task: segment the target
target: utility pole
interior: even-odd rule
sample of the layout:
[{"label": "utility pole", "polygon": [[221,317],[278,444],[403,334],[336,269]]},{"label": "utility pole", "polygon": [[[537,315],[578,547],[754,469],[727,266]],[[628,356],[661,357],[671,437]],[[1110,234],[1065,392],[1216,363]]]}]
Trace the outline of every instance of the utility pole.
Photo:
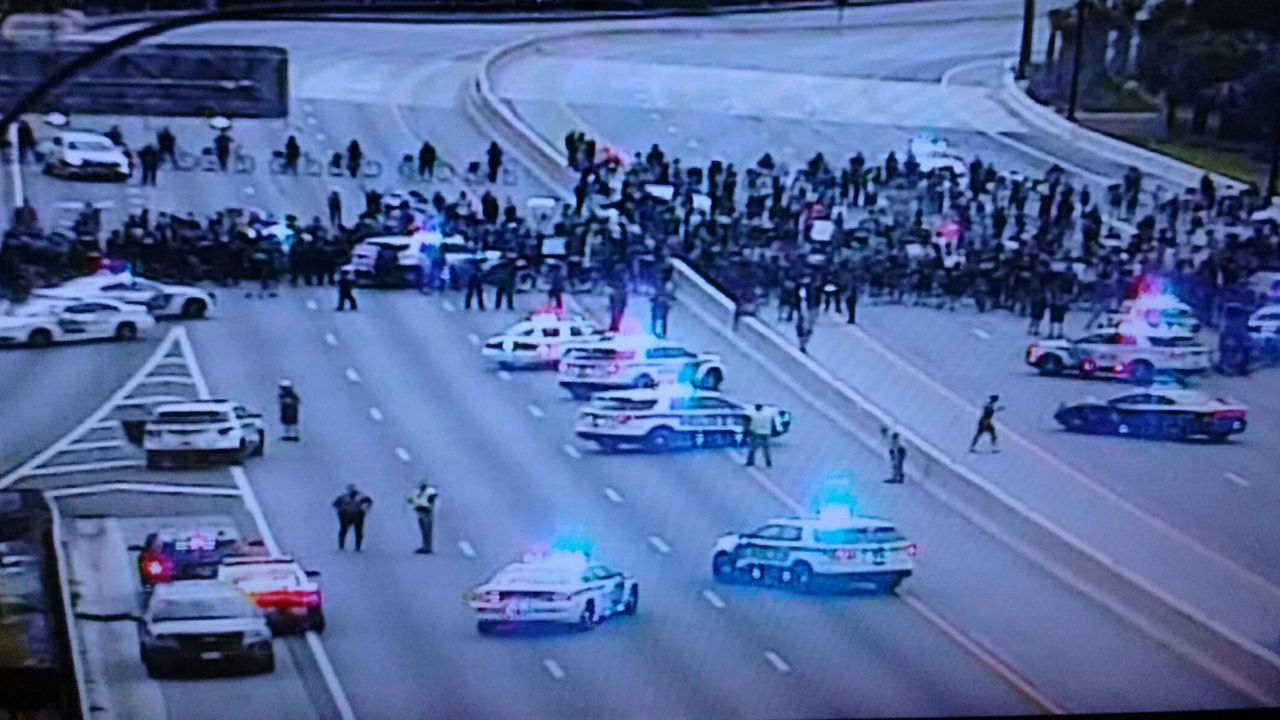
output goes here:
[{"label": "utility pole", "polygon": [[1020,80],[1026,80],[1031,58],[1034,22],[1035,18],[1035,0],[1025,0],[1021,45],[1016,77]]},{"label": "utility pole", "polygon": [[1078,101],[1079,85],[1081,69],[1086,11],[1086,0],[1078,0],[1076,5],[1077,11],[1077,16],[1073,65],[1071,78],[1067,116],[1068,120],[1075,122]]},{"label": "utility pole", "polygon": [[1280,142],[1280,108],[1276,108],[1272,129],[1270,167],[1266,193],[1268,205],[1273,202],[1280,190]]}]

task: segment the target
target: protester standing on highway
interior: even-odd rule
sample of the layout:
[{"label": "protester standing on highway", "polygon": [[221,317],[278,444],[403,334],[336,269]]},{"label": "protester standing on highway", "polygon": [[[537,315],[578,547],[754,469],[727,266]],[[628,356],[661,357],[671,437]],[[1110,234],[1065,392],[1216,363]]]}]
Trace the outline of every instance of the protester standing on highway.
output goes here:
[{"label": "protester standing on highway", "polygon": [[765,408],[763,404],[757,403],[747,415],[747,438],[748,450],[745,466],[750,467],[754,465],[756,451],[761,449],[766,467],[772,468],[770,443],[773,429],[773,414]]},{"label": "protester standing on highway", "polygon": [[547,276],[548,288],[548,302],[553,305],[558,310],[563,310],[564,304],[563,298],[565,289],[566,281],[565,273],[562,265],[557,261],[553,261],[548,264]]},{"label": "protester standing on highway", "polygon": [[1062,293],[1055,289],[1051,296],[1051,301],[1049,305],[1049,332],[1048,337],[1052,339],[1058,339],[1063,338],[1065,318],[1068,310],[1067,300]]},{"label": "protester standing on highway", "polygon": [[514,259],[504,259],[493,268],[492,275],[496,290],[494,301],[494,310],[500,310],[505,297],[508,310],[514,310],[513,299],[516,283],[516,268]]},{"label": "protester standing on highway", "polygon": [[433,532],[436,506],[438,499],[438,489],[426,481],[422,481],[414,492],[409,495],[406,501],[409,508],[415,512],[417,522],[421,537],[421,543],[419,548],[414,551],[418,554],[433,554]]},{"label": "protester standing on highway", "polygon": [[480,311],[485,310],[485,303],[482,271],[479,262],[474,258],[469,258],[461,265],[464,269],[466,286],[464,301],[464,309],[470,310],[474,298]]},{"label": "protester standing on highway", "polygon": [[176,153],[176,138],[167,126],[159,131],[156,136],[156,146],[158,147],[161,161],[168,160],[170,166],[176,168],[177,164]]},{"label": "protester standing on highway", "polygon": [[296,136],[290,135],[285,143],[284,154],[284,169],[285,173],[296,176],[298,173],[298,164],[301,157],[301,150],[298,142]]},{"label": "protester standing on highway", "polygon": [[807,312],[800,312],[796,318],[796,330],[800,353],[807,354],[807,346],[813,334],[813,328]]},{"label": "protester standing on highway", "polygon": [[609,299],[610,317],[609,331],[615,333],[620,331],[628,299],[625,280],[620,274],[615,274],[611,281],[611,287]]},{"label": "protester standing on highway", "polygon": [[356,139],[352,139],[347,148],[347,168],[349,173],[352,178],[358,178],[363,160],[363,152],[359,143]]},{"label": "protester standing on highway", "polygon": [[417,161],[418,165],[418,174],[420,179],[427,178],[434,180],[434,168],[438,157],[436,148],[429,142],[424,141],[418,153]]},{"label": "protester standing on highway", "polygon": [[358,310],[358,304],[354,295],[355,279],[349,270],[342,270],[338,279],[338,289],[339,293],[338,300],[337,311],[343,311],[349,303],[353,312]]},{"label": "protester standing on highway", "polygon": [[651,298],[650,331],[656,338],[665,339],[667,335],[667,324],[671,301],[671,281],[661,283]]},{"label": "protester standing on highway", "polygon": [[19,158],[19,162],[23,164],[27,163],[35,154],[37,143],[34,133],[30,125],[24,120],[19,120],[17,130],[17,137]]},{"label": "protester standing on highway", "polygon": [[1030,305],[1030,316],[1028,328],[1028,334],[1032,336],[1038,336],[1040,333],[1040,328],[1047,310],[1047,300],[1042,290],[1037,290],[1033,296]]},{"label": "protester standing on highway", "polygon": [[300,438],[298,429],[299,419],[299,413],[301,400],[290,380],[286,379],[280,381],[278,389],[278,400],[280,416],[280,421],[283,427],[283,440],[297,442]]},{"label": "protester standing on highway", "polygon": [[221,129],[214,139],[214,149],[217,162],[221,171],[226,172],[228,168],[231,151],[232,139],[226,129]]},{"label": "protester standing on highway", "polygon": [[160,152],[154,145],[148,144],[139,150],[138,157],[142,173],[140,183],[144,186],[156,186],[157,172],[160,161]]},{"label": "protester standing on highway", "polygon": [[859,298],[860,288],[858,282],[851,277],[846,292],[845,302],[847,314],[847,324],[856,324],[857,307]]},{"label": "protester standing on highway", "polygon": [[486,151],[488,168],[488,182],[492,184],[497,182],[499,170],[502,164],[503,157],[503,153],[496,141],[492,141]]},{"label": "protester standing on highway", "polygon": [[357,552],[361,551],[364,537],[364,521],[373,503],[371,498],[358,490],[354,484],[348,484],[345,492],[338,496],[332,504],[337,513],[339,523],[338,544],[339,550],[344,550],[346,538],[348,531],[354,531],[354,545]]},{"label": "protester standing on highway", "polygon": [[1004,410],[1004,407],[998,404],[1000,399],[998,395],[992,394],[984,405],[977,426],[976,430],[969,447],[969,452],[977,452],[977,445],[981,437],[986,436],[990,438],[992,452],[999,452],[996,429],[994,423],[994,418],[997,412]]},{"label": "protester standing on highway", "polygon": [[888,450],[888,454],[891,465],[891,477],[885,481],[892,484],[899,484],[905,482],[905,475],[904,468],[906,453],[906,449],[902,442],[898,432],[893,432],[890,438],[890,442]]},{"label": "protester standing on highway", "polygon": [[328,196],[327,204],[329,215],[329,221],[332,229],[337,230],[341,227],[342,221],[342,201],[341,196],[337,189],[332,189]]}]

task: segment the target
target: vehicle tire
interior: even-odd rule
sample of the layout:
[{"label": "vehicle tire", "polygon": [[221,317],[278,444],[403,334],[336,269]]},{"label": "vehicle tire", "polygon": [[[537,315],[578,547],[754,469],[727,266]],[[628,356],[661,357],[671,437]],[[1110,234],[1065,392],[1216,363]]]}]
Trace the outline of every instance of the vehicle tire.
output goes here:
[{"label": "vehicle tire", "polygon": [[619,449],[619,442],[613,439],[602,438],[595,441],[597,445],[603,453],[616,453]]},{"label": "vehicle tire", "polygon": [[182,308],[182,316],[187,319],[200,319],[206,316],[208,308],[207,304],[203,299],[197,298],[191,298],[184,302]]},{"label": "vehicle tire", "polygon": [[137,339],[138,335],[138,328],[133,322],[122,322],[117,327],[115,331],[114,338],[120,341],[128,341]]},{"label": "vehicle tire", "polygon": [[1047,354],[1039,359],[1036,366],[1041,375],[1050,376],[1058,376],[1062,374],[1064,370],[1064,364],[1061,358],[1054,354]]},{"label": "vehicle tire", "polygon": [[593,629],[597,621],[594,601],[588,600],[584,605],[576,626],[579,631],[586,632]]},{"label": "vehicle tire", "polygon": [[52,177],[57,177],[56,164],[52,162],[47,162],[44,166],[42,172],[46,175]]},{"label": "vehicle tire", "polygon": [[735,582],[738,578],[738,572],[736,567],[735,558],[731,553],[725,552],[719,552],[713,557],[712,568],[712,572],[713,576],[717,581],[727,583]]},{"label": "vehicle tire", "polygon": [[800,561],[792,564],[787,570],[790,575],[788,584],[797,592],[806,592],[811,589],[813,581],[813,572],[811,567],[807,562]]},{"label": "vehicle tire", "polygon": [[275,668],[275,657],[273,652],[257,662],[253,664],[252,672],[259,674],[268,674],[274,672]]},{"label": "vehicle tire", "polygon": [[146,451],[146,469],[153,470],[161,469],[165,464],[163,455],[158,451]]},{"label": "vehicle tire", "polygon": [[265,454],[266,435],[264,430],[260,430],[258,433],[258,441],[257,445],[252,452],[250,456],[260,457]]},{"label": "vehicle tire", "polygon": [[323,633],[326,626],[326,619],[322,611],[318,610],[311,613],[309,628],[309,630],[318,633]]},{"label": "vehicle tire", "polygon": [[498,623],[491,621],[479,620],[476,624],[477,632],[482,635],[489,635],[495,633]]},{"label": "vehicle tire", "polygon": [[723,381],[723,373],[718,369],[714,368],[708,371],[701,385],[703,389],[715,391],[719,389]]},{"label": "vehicle tire", "polygon": [[37,328],[30,333],[27,340],[27,344],[32,347],[42,348],[50,346],[53,341],[53,335],[49,330],[42,328]]},{"label": "vehicle tire", "polygon": [[1154,379],[1155,373],[1154,367],[1149,361],[1143,360],[1138,360],[1131,364],[1128,370],[1128,374],[1131,381],[1136,385],[1147,386],[1151,385]]},{"label": "vehicle tire", "polygon": [[1212,442],[1219,443],[1226,443],[1229,438],[1229,433],[1213,432],[1215,433],[1208,433],[1208,437]]},{"label": "vehicle tire", "polygon": [[1090,428],[1088,422],[1082,413],[1073,411],[1069,411],[1064,417],[1063,424],[1067,430],[1074,432],[1088,432]]},{"label": "vehicle tire", "polygon": [[621,612],[624,615],[634,615],[638,612],[639,598],[639,591],[638,586],[633,586],[628,594]]},{"label": "vehicle tire", "polygon": [[250,455],[250,451],[248,441],[242,438],[237,449],[230,452],[228,458],[231,464],[238,465],[243,464],[244,460]]},{"label": "vehicle tire", "polygon": [[651,388],[656,386],[656,382],[653,377],[647,374],[643,374],[634,379],[633,387],[640,389],[647,388]]},{"label": "vehicle tire", "polygon": [[676,433],[668,427],[663,426],[655,428],[647,433],[644,440],[645,446],[650,452],[656,453],[669,451],[675,447],[676,443]]},{"label": "vehicle tire", "polygon": [[904,578],[900,576],[892,576],[894,577],[880,580],[875,584],[879,593],[886,595],[894,594]]},{"label": "vehicle tire", "polygon": [[570,391],[572,397],[578,401],[585,401],[591,398],[592,393],[589,389],[575,388],[571,388]]},{"label": "vehicle tire", "polygon": [[160,663],[148,660],[144,660],[144,664],[148,677],[158,679],[170,677],[172,673],[170,668]]}]

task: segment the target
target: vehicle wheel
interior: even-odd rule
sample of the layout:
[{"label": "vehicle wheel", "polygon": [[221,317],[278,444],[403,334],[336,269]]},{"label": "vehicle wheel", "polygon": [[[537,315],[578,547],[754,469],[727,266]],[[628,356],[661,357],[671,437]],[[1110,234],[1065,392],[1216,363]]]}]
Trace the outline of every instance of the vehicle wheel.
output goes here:
[{"label": "vehicle wheel", "polygon": [[1036,366],[1041,374],[1047,376],[1058,376],[1062,374],[1064,369],[1064,364],[1062,360],[1059,356],[1052,354],[1048,354],[1039,359]]},{"label": "vehicle wheel", "polygon": [[714,556],[712,566],[713,577],[718,581],[727,583],[735,581],[738,575],[734,556],[727,552],[719,552]]},{"label": "vehicle wheel", "polygon": [[117,326],[114,337],[118,340],[123,341],[135,340],[138,336],[138,328],[133,322],[122,322]]},{"label": "vehicle wheel", "polygon": [[719,389],[723,381],[723,376],[721,371],[714,368],[708,371],[702,384],[702,388],[715,391]]},{"label": "vehicle wheel", "polygon": [[813,572],[811,566],[805,562],[795,562],[786,571],[789,575],[788,584],[795,590],[799,592],[806,592],[811,589],[813,578]]},{"label": "vehicle wheel", "polygon": [[634,615],[638,612],[639,596],[638,586],[633,586],[628,594],[621,613],[625,615]]},{"label": "vehicle wheel", "polygon": [[649,431],[645,437],[645,444],[647,449],[651,452],[663,452],[671,450],[675,446],[676,440],[676,436],[674,431],[666,427],[659,427]]},{"label": "vehicle wheel", "polygon": [[36,347],[40,348],[47,347],[53,343],[53,335],[49,330],[42,328],[37,328],[30,333],[28,337],[28,345],[32,347]]},{"label": "vehicle wheel", "polygon": [[146,454],[146,469],[153,470],[161,469],[164,465],[164,458],[162,454],[156,451],[148,451]]},{"label": "vehicle wheel", "polygon": [[250,455],[250,451],[248,441],[242,438],[239,445],[238,449],[231,452],[229,457],[230,463],[236,465],[243,464],[245,458]]},{"label": "vehicle wheel", "polygon": [[589,389],[574,388],[570,390],[571,395],[575,400],[582,401],[589,400],[592,394]]},{"label": "vehicle wheel", "polygon": [[203,299],[195,298],[186,300],[182,307],[182,317],[189,319],[198,319],[206,316],[208,308],[206,303]]},{"label": "vehicle wheel", "polygon": [[311,613],[310,625],[309,629],[317,633],[323,633],[326,626],[326,619],[322,611],[317,610]]},{"label": "vehicle wheel", "polygon": [[258,442],[251,454],[252,456],[259,457],[263,456],[265,452],[266,437],[264,429],[258,432]]},{"label": "vehicle wheel", "polygon": [[171,672],[170,668],[160,663],[147,660],[143,660],[148,677],[159,679],[165,678],[170,676]]},{"label": "vehicle wheel", "polygon": [[578,630],[584,632],[589,631],[594,628],[597,619],[596,616],[594,601],[588,600],[584,606],[579,618],[577,625]]},{"label": "vehicle wheel", "polygon": [[1229,433],[1224,433],[1217,432],[1213,433],[1209,433],[1208,436],[1211,441],[1217,443],[1223,443],[1227,442],[1229,438]]},{"label": "vehicle wheel", "polygon": [[881,580],[877,583],[877,588],[880,593],[886,595],[895,593],[897,589],[903,580],[902,576],[895,576],[887,579]]},{"label": "vehicle wheel", "polygon": [[1132,382],[1138,385],[1147,386],[1151,384],[1154,378],[1155,372],[1154,367],[1149,361],[1143,360],[1139,360],[1134,362],[1129,368],[1129,376]]},{"label": "vehicle wheel", "polygon": [[482,635],[489,635],[494,633],[497,628],[497,623],[493,621],[489,621],[481,620],[476,623],[477,632]]},{"label": "vehicle wheel", "polygon": [[617,452],[619,448],[619,443],[613,439],[600,438],[595,441],[602,452],[607,453],[613,453]]},{"label": "vehicle wheel", "polygon": [[44,165],[43,170],[43,174],[52,177],[56,177],[57,173],[55,163],[49,162]]},{"label": "vehicle wheel", "polygon": [[633,386],[636,388],[651,388],[656,386],[656,382],[653,377],[647,374],[643,374],[634,379]]},{"label": "vehicle wheel", "polygon": [[261,660],[254,664],[253,671],[262,674],[268,674],[274,672],[275,666],[275,660],[274,653],[271,653]]}]

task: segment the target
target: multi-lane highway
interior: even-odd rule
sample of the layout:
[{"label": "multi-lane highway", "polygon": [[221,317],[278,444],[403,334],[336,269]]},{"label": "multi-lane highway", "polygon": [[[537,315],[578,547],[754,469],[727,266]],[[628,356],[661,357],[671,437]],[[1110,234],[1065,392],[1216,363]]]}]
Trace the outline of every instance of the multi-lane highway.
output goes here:
[{"label": "multi-lane highway", "polygon": [[[746,471],[733,453],[600,456],[569,433],[576,407],[545,373],[500,374],[482,364],[475,342],[515,319],[510,314],[462,312],[459,299],[390,292],[362,292],[359,313],[333,314],[331,290],[285,289],[280,298],[256,301],[225,292],[222,318],[188,325],[193,355],[212,392],[269,409],[277,380],[290,377],[303,393],[303,443],[272,446],[243,476],[277,543],[323,573],[330,625],[319,645],[289,639],[290,661],[269,678],[154,683],[144,679],[132,655],[111,662],[115,682],[150,690],[155,717],[199,717],[252,692],[244,717],[279,717],[284,702],[310,704],[295,715],[332,716],[344,696],[357,717],[789,717],[1191,709],[1249,706],[1254,701],[1083,595],[915,487],[884,487],[882,454],[825,420],[821,411],[697,317],[677,307],[671,333],[691,347],[723,353],[729,394],[792,408],[797,423],[766,472]],[[903,146],[930,107],[909,105],[914,82],[986,80],[980,61],[997,59],[1016,37],[1020,3],[956,2],[851,10],[844,30],[720,34],[718,28],[830,22],[830,12],[707,21],[704,36],[636,34],[551,42],[531,70],[514,63],[497,88],[556,145],[564,123],[578,123],[631,150],[656,142],[693,161],[716,155],[747,165],[766,150],[792,165],[820,149],[831,157]],[[69,200],[110,201],[108,216],[135,207],[200,213],[246,204],[282,213],[320,214],[329,186],[340,188],[353,214],[362,184],[349,179],[283,178],[265,173],[265,158],[293,131],[307,150],[330,152],[355,137],[389,172],[371,184],[392,189],[395,160],[429,138],[455,166],[480,159],[488,139],[461,108],[461,95],[486,50],[547,27],[267,23],[196,28],[176,37],[287,45],[295,97],[289,121],[238,121],[233,134],[261,161],[254,174],[162,173],[158,189],[61,183],[27,173],[28,191],[47,215]],[[708,553],[715,536],[806,506],[824,476],[844,467],[855,471],[862,509],[894,518],[922,547],[918,572],[896,597],[809,597],[712,583]],[[486,639],[476,634],[461,594],[524,549],[567,533],[586,534],[604,559],[642,579],[641,613],[584,634]],[[112,393],[155,344],[48,349],[3,353],[5,471],[52,442]],[[1011,387],[1014,421],[1029,424],[1043,412],[1024,395],[1055,403],[1057,395],[1018,375],[1014,329],[984,323],[992,341],[974,346],[965,325],[921,311],[909,333],[889,336],[902,317],[870,307],[866,328],[921,365],[941,363],[927,339],[945,338],[974,361],[953,386],[964,397]],[[1001,136],[1032,148],[1031,154],[982,131],[975,115],[928,116],[955,144],[1002,165],[1042,170],[1050,144],[993,104]],[[375,498],[365,553],[337,553],[330,500],[350,481]],[[415,527],[403,498],[423,475],[442,488],[436,557],[414,556]],[[719,105],[656,95],[641,87],[619,98],[600,85],[611,72],[638,84],[658,76],[727,85]],[[124,515],[228,512],[250,536],[261,532],[237,501],[212,509],[190,500],[119,502]],[[202,484],[243,490],[226,471],[160,474],[119,468],[100,480]],[[796,113],[779,89],[814,74],[851,75]],[[1225,517],[1242,503],[1263,513],[1264,499],[1223,499],[1244,489],[1217,479],[1202,504]],[[517,199],[548,192],[533,173],[518,169],[498,190]],[[196,121],[172,120],[181,144],[194,150],[212,134]],[[125,136],[138,145],[163,123],[123,118]],[[1247,531],[1206,522],[1185,527],[1245,542]],[[1115,165],[1082,152],[1073,159],[1087,172],[1112,175]],[[1092,449],[1054,436],[1050,450],[1073,458]],[[44,487],[92,481],[51,475],[19,482]],[[1190,459],[1177,486],[1187,492],[1199,467]],[[1239,470],[1265,493],[1265,477],[1250,465]],[[1122,471],[1133,478],[1146,450],[1136,450]],[[858,105],[857,93],[879,93],[876,107]],[[448,195],[466,186],[439,182]]]}]

